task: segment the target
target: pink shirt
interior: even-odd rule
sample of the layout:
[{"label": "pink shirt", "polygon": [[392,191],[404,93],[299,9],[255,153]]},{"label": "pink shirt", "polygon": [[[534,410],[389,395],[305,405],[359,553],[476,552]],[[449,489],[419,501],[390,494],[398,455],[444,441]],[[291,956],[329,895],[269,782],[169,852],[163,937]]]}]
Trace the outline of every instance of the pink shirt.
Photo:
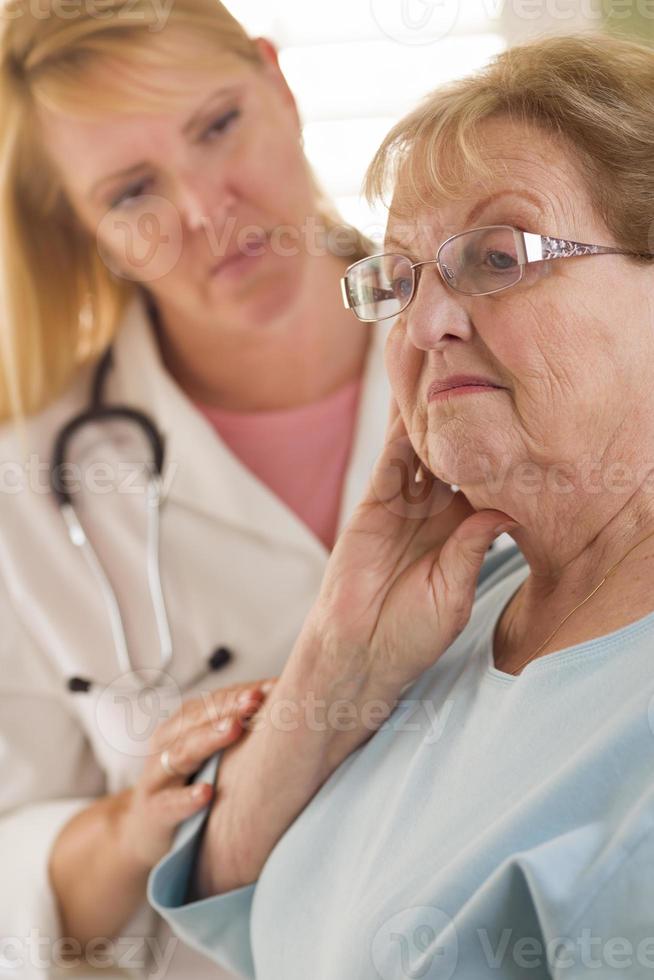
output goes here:
[{"label": "pink shirt", "polygon": [[197,408],[213,426],[222,440],[247,468],[285,503],[314,533],[329,550],[335,542],[344,480],[351,452],[361,386],[361,380],[357,379],[321,400],[298,408],[257,412],[235,412],[198,404]]}]

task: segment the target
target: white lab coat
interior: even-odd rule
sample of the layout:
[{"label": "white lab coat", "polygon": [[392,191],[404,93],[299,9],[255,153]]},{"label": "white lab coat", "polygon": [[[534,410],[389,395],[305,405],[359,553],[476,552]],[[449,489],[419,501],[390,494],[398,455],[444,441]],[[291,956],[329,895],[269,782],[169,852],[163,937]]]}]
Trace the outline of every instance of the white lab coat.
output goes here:
[{"label": "white lab coat", "polygon": [[[65,680],[75,674],[109,684],[119,675],[107,611],[100,590],[78,550],[72,546],[52,495],[44,489],[54,436],[72,416],[87,406],[92,370],[86,368],[64,396],[29,423],[27,446],[8,425],[0,432],[0,937],[14,937],[5,959],[24,958],[19,977],[44,976],[37,964],[49,960],[51,945],[34,946],[34,937],[56,940],[60,927],[47,873],[49,853],[60,829],[95,797],[134,785],[144,762],[148,718],[161,720],[167,707],[145,705],[146,719],[136,717],[120,696],[109,699],[100,688],[90,694],[71,694]],[[139,407],[155,419],[167,439],[166,496],[161,518],[161,573],[172,632],[174,657],[169,673],[182,685],[202,667],[211,651],[223,643],[235,653],[233,661],[208,681],[214,687],[279,674],[319,587],[328,553],[311,531],[234,457],[164,369],[141,296],[134,295],[114,344],[114,365],[107,379],[106,401]],[[122,454],[139,440],[132,429],[129,441],[108,439],[107,430],[97,426],[79,437],[70,459],[93,468],[96,493],[86,487],[77,497],[79,510],[118,597],[135,666],[158,666],[160,648],[146,579],[144,494],[131,492]],[[387,329],[383,323],[372,331],[354,444],[342,498],[341,527],[363,493],[384,435],[389,395],[382,355]],[[177,940],[146,906],[124,931],[124,936],[157,938],[162,955],[174,953],[165,975],[168,980],[228,976]],[[116,949],[123,966],[137,967],[147,947],[137,940]],[[113,466],[122,492],[115,492],[97,459]],[[17,467],[28,452],[29,473]]]}]

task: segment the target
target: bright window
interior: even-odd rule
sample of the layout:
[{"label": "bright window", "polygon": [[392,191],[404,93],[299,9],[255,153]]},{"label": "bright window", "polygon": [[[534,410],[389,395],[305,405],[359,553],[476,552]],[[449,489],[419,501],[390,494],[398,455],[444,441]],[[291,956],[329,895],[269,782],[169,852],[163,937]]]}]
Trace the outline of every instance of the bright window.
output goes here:
[{"label": "bright window", "polygon": [[304,125],[305,148],[323,186],[335,201],[342,215],[375,238],[380,235],[386,219],[381,209],[371,210],[359,194],[365,169],[379,143],[392,124],[438,84],[478,68],[506,46],[489,0],[466,0],[465,6],[453,0],[333,0],[315,5],[304,0],[227,0],[227,6],[252,34],[263,34],[279,45],[281,65],[297,98]]}]

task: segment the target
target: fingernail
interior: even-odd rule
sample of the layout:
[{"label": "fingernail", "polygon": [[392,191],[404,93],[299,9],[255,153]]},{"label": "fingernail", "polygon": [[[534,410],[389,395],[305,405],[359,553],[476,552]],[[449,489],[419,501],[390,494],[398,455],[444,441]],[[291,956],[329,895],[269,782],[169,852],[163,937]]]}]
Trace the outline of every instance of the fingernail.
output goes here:
[{"label": "fingernail", "polygon": [[274,687],[276,682],[273,680],[267,680],[262,683],[260,687],[262,692],[266,694],[270,693]]},{"label": "fingernail", "polygon": [[223,718],[218,722],[216,726],[216,730],[220,732],[224,732],[229,729],[232,723],[232,718]]},{"label": "fingernail", "polygon": [[207,789],[212,790],[211,784],[206,783],[202,782],[197,784],[192,787],[191,792],[191,797],[195,800],[203,798],[207,795]]},{"label": "fingernail", "polygon": [[237,700],[237,707],[240,708],[251,703],[255,698],[255,692],[252,690],[242,693]]}]

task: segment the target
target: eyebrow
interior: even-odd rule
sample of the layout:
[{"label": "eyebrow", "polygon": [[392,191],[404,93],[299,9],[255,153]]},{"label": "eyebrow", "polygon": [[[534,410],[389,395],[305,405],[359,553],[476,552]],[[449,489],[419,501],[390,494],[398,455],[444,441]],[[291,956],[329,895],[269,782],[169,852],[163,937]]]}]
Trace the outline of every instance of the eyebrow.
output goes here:
[{"label": "eyebrow", "polygon": [[467,215],[466,224],[467,225],[481,214],[485,208],[498,199],[506,196],[521,197],[532,203],[541,213],[543,209],[538,197],[528,190],[508,190],[508,189],[493,193],[486,198],[476,204]]},{"label": "eyebrow", "polygon": [[[469,229],[472,222],[492,203],[501,198],[506,196],[521,197],[527,200],[533,205],[542,213],[543,209],[542,204],[539,200],[536,195],[527,190],[507,190],[509,189],[495,192],[475,204],[467,215],[462,231]],[[385,245],[389,245],[397,247],[403,250],[410,256],[412,251],[408,246],[392,236],[386,240]]]},{"label": "eyebrow", "polygon": [[[239,86],[232,85],[222,87],[213,91],[182,127],[181,131],[183,135],[188,135],[198,124],[201,118],[206,112],[208,107],[220,96],[233,93]],[[94,198],[104,185],[120,179],[127,178],[145,169],[150,165],[150,161],[144,160],[102,178],[92,185],[86,196]]]}]

